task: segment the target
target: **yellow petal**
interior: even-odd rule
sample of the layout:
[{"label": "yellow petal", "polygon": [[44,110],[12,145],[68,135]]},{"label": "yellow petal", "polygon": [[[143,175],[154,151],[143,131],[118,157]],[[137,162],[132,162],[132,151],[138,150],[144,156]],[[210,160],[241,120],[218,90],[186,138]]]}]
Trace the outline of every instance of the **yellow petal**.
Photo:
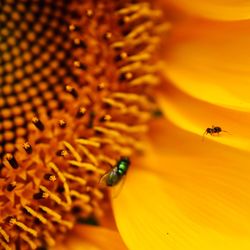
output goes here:
[{"label": "yellow petal", "polygon": [[[249,19],[250,17],[250,2],[247,0],[201,0],[191,0],[193,1],[185,0],[172,0],[171,2],[175,5],[184,10],[192,14],[193,14],[209,18],[223,20],[238,20]],[[168,4],[169,4],[169,1],[162,0],[163,3]]]},{"label": "yellow petal", "polygon": [[[219,143],[222,143],[234,147],[250,151],[250,113],[232,110],[228,109],[201,101],[188,95],[168,84],[168,88],[165,92],[165,96],[159,99],[164,112],[168,119],[181,128],[196,134],[201,138],[199,144],[206,143],[207,140],[211,139]],[[204,134],[206,128],[214,126],[213,125],[221,127],[223,131],[218,135],[213,136]]]},{"label": "yellow petal", "polygon": [[167,50],[166,62],[162,70],[167,78],[174,82],[175,85],[194,97],[219,105],[245,111],[250,111],[250,98],[249,94],[250,90],[250,32],[246,31],[250,29],[250,22],[241,22],[224,24],[216,22],[204,22],[194,20],[174,28],[171,42],[166,46]]},{"label": "yellow petal", "polygon": [[180,130],[166,122],[167,127],[162,132],[159,138],[152,138],[156,142],[140,162],[134,162],[122,192],[118,198],[113,201],[114,211],[120,232],[129,249],[143,250],[152,249],[198,250],[202,249],[209,250],[234,249],[246,250],[250,248],[250,191],[249,184],[250,178],[249,155],[210,141],[202,148],[198,145],[194,147],[200,139],[196,136]]},{"label": "yellow petal", "polygon": [[108,250],[113,249],[126,250],[127,248],[124,244],[118,232],[104,228],[84,225],[77,225],[74,230],[68,237],[68,238],[64,243],[59,246],[55,247],[55,250],[81,250],[85,249],[92,250]]}]

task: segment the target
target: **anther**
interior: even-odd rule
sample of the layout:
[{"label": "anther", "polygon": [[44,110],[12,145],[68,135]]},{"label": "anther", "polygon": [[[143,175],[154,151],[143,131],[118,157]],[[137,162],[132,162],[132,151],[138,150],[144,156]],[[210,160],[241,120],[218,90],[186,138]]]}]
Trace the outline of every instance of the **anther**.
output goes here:
[{"label": "anther", "polygon": [[9,163],[13,169],[17,169],[19,165],[18,164],[18,163],[13,155],[9,153],[7,153],[6,156],[6,158]]},{"label": "anther", "polygon": [[73,41],[74,47],[80,47],[86,49],[87,47],[86,43],[80,39],[79,38],[75,38]]},{"label": "anther", "polygon": [[52,182],[56,181],[56,176],[53,174],[48,173],[44,175],[44,179]]},{"label": "anther", "polygon": [[99,91],[103,90],[105,87],[105,83],[101,82],[103,83],[98,84],[97,89]]},{"label": "anther", "polygon": [[34,194],[33,197],[33,199],[38,200],[45,198],[47,198],[48,197],[44,191],[40,190],[39,192]]},{"label": "anther", "polygon": [[112,38],[112,33],[110,32],[106,32],[103,36],[104,39],[108,41]]},{"label": "anther", "polygon": [[66,157],[64,156],[68,155],[67,151],[65,150],[58,150],[56,153],[57,157],[58,156]]},{"label": "anther", "polygon": [[76,114],[76,117],[79,118],[83,117],[85,114],[87,110],[85,109],[87,108],[81,107],[80,107]]},{"label": "anther", "polygon": [[86,11],[86,15],[88,18],[92,18],[94,14],[93,10],[89,9]]},{"label": "anther", "polygon": [[30,144],[28,143],[30,142],[25,142],[23,145],[23,147],[27,154],[31,154],[32,152],[32,148]]},{"label": "anther", "polygon": [[45,130],[44,129],[44,126],[40,119],[37,117],[33,117],[32,121],[33,123],[36,127],[37,128],[41,131]]},{"label": "anther", "polygon": [[65,91],[70,94],[75,98],[79,97],[78,96],[78,91],[77,93],[76,89],[69,85],[66,85],[65,87]]},{"label": "anther", "polygon": [[87,65],[84,64],[77,60],[73,62],[74,67],[75,67],[82,70],[87,70]]},{"label": "anther", "polygon": [[126,16],[122,18],[118,21],[118,25],[122,26],[129,22],[130,18],[127,16]]},{"label": "anther", "polygon": [[115,61],[120,61],[126,59],[128,56],[129,55],[125,52],[123,52],[121,53],[115,57]]},{"label": "anther", "polygon": [[78,27],[72,24],[70,25],[69,25],[68,29],[69,27],[69,31],[74,31],[78,30]]},{"label": "anther", "polygon": [[14,190],[16,186],[16,182],[14,181],[10,183],[9,183],[6,188],[8,192],[9,191],[10,192]]},{"label": "anther", "polygon": [[113,118],[109,115],[106,115],[102,116],[99,120],[100,122],[104,122],[109,121]]},{"label": "anther", "polygon": [[62,120],[58,120],[60,121],[58,123],[61,128],[65,128],[67,124],[66,121]]},{"label": "anther", "polygon": [[131,72],[128,72],[120,74],[119,79],[120,81],[131,80],[133,78],[133,74]]}]

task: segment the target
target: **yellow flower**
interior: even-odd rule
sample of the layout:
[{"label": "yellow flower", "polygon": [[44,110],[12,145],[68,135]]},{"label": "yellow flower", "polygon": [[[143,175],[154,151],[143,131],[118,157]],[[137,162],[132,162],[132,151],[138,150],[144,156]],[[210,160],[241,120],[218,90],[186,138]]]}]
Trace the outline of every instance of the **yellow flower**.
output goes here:
[{"label": "yellow flower", "polygon": [[[70,249],[186,249],[250,249],[249,173],[249,96],[248,92],[249,36],[249,3],[232,1],[226,4],[218,0],[208,1],[192,1],[180,0],[171,2],[161,1],[152,4],[126,1],[72,1],[68,3],[61,1],[19,2],[6,0],[3,6],[1,18],[4,23],[2,34],[3,43],[1,47],[3,61],[0,104],[1,110],[1,203],[0,246],[5,249],[43,249],[49,247],[59,250]],[[131,159],[127,177],[121,193],[114,199],[109,195],[116,187],[115,183],[124,180],[124,171],[121,177],[106,179],[101,176],[119,167],[119,159],[126,156]],[[202,134],[213,125],[223,129],[219,134]],[[153,119],[163,111],[163,119]],[[135,153],[143,153],[143,157],[135,157]],[[90,226],[85,224],[97,224],[100,226]],[[160,79],[161,85],[155,88]],[[114,186],[110,193],[109,185]],[[149,129],[148,137],[144,134]]]}]

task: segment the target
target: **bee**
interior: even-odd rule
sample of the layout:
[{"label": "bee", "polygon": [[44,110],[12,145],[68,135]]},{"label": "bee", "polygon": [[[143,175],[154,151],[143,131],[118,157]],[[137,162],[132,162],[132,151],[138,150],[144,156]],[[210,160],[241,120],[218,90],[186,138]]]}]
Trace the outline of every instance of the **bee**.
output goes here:
[{"label": "bee", "polygon": [[219,135],[219,133],[223,132],[227,132],[228,134],[228,131],[222,130],[222,128],[218,126],[212,126],[211,128],[207,128],[204,133],[203,136],[203,140],[204,138],[204,136],[208,134],[212,135],[216,134]]},{"label": "bee", "polygon": [[100,183],[104,184],[109,187],[113,187],[115,186],[120,188],[116,190],[116,194],[118,194],[121,189],[123,183],[124,183],[127,171],[128,171],[130,165],[130,161],[128,157],[121,157],[117,162],[108,172],[103,175],[100,181]]}]

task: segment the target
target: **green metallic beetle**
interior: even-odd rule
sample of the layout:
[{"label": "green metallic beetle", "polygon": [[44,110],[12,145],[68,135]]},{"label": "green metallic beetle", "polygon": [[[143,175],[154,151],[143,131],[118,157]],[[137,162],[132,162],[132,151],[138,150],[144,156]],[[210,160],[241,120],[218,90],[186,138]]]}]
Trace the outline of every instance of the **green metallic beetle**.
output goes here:
[{"label": "green metallic beetle", "polygon": [[113,167],[103,176],[102,177],[100,182],[105,184],[106,186],[111,187],[115,186],[122,182],[128,170],[130,165],[130,161],[129,158],[125,157],[121,157],[114,167]]}]

